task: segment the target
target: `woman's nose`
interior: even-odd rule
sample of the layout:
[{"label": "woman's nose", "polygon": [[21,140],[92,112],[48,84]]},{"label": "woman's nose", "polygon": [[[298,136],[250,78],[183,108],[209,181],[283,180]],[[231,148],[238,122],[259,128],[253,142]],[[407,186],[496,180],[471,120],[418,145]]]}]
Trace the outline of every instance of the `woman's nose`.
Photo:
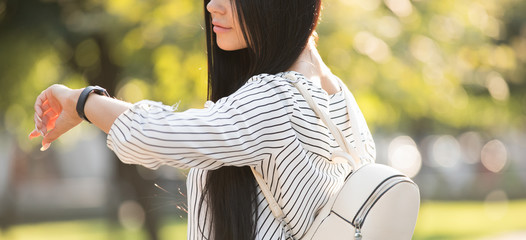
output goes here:
[{"label": "woman's nose", "polygon": [[207,5],[207,9],[210,13],[223,14],[225,13],[225,6],[224,2],[227,2],[231,0],[210,0],[208,4]]}]

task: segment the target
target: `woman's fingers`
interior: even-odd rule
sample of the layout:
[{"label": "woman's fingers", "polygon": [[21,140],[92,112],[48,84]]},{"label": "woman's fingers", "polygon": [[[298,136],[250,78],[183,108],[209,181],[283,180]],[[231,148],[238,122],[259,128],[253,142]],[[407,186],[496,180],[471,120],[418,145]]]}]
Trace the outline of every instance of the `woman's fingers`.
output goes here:
[{"label": "woman's fingers", "polygon": [[80,124],[82,120],[72,120],[71,116],[68,116],[68,114],[61,114],[56,118],[51,121],[52,125],[53,125],[45,135],[42,141],[42,146],[41,150],[44,151],[49,147],[51,143],[60,137],[60,136],[79,124]]},{"label": "woman's fingers", "polygon": [[58,117],[60,113],[62,108],[59,103],[55,99],[53,93],[50,88],[48,88],[40,94],[37,98],[35,105],[35,126],[37,131],[43,136],[51,129],[55,127],[55,121]]},{"label": "woman's fingers", "polygon": [[50,144],[63,134],[79,124],[82,120],[76,114],[75,106],[71,106],[72,101],[68,101],[71,97],[73,93],[72,89],[70,89],[62,85],[53,85],[42,92],[37,98],[34,106],[35,112],[34,116],[35,128],[29,135],[30,139],[43,135],[42,146],[41,150],[44,151],[49,148]]},{"label": "woman's fingers", "polygon": [[44,118],[45,114],[49,109],[49,105],[47,95],[48,90],[49,92],[49,88],[40,93],[35,102],[34,108],[35,112],[35,117],[34,117],[36,129],[42,133],[42,126],[43,128],[42,119]]},{"label": "woman's fingers", "polygon": [[[35,101],[34,108],[35,111],[34,116],[35,128],[29,135],[29,140],[40,136],[45,136],[47,131],[55,126],[55,122],[58,117],[59,113],[52,109],[49,99],[54,97],[52,93],[51,87],[41,92]],[[48,143],[47,146],[43,146],[42,150],[48,149],[49,145]]]},{"label": "woman's fingers", "polygon": [[42,124],[42,119],[38,116],[36,112],[35,111],[34,116],[35,129],[38,130],[40,125]]},{"label": "woman's fingers", "polygon": [[41,146],[40,151],[45,151],[50,147],[51,143],[46,143],[42,142],[42,148]]},{"label": "woman's fingers", "polygon": [[52,115],[47,123],[46,128],[47,131],[49,131],[55,128],[56,124],[56,121],[59,116],[60,115]]},{"label": "woman's fingers", "polygon": [[42,121],[41,117],[35,113],[34,116],[35,123],[41,123]]},{"label": "woman's fingers", "polygon": [[29,135],[29,139],[32,139],[41,135],[44,135],[42,131],[40,130],[42,125],[42,120],[35,112],[34,116],[35,128]]},{"label": "woman's fingers", "polygon": [[45,110],[42,109],[45,107],[47,108],[48,106],[47,101],[48,103],[46,92],[50,90],[48,88],[40,93],[35,102],[34,109],[36,114],[40,116],[42,116],[42,115]]},{"label": "woman's fingers", "polygon": [[32,139],[37,137],[41,135],[41,133],[35,128],[29,135],[29,139]]}]

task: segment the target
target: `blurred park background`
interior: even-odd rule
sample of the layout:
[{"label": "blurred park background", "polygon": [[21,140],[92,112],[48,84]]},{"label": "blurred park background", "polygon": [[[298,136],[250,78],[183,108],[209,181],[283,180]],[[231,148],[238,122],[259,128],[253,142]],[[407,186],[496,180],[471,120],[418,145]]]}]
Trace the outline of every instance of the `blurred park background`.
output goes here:
[{"label": "blurred park background", "polygon": [[[394,166],[412,177],[421,188],[422,206],[413,239],[526,239],[526,173],[526,0],[326,0],[319,30],[319,51],[335,74],[341,77],[353,91],[377,142],[378,162]],[[206,81],[207,71],[203,24],[203,3],[199,0],[0,0],[0,148],[0,239],[186,239],[185,170],[162,168],[155,171],[120,163],[106,147],[104,133],[85,123],[64,136],[46,152],[40,152],[39,140],[29,141],[27,136],[33,127],[33,103],[37,95],[50,84],[60,83],[76,89],[89,85],[102,85],[118,98],[133,102],[148,98],[170,105],[179,103],[179,110],[202,107],[206,99]]]}]

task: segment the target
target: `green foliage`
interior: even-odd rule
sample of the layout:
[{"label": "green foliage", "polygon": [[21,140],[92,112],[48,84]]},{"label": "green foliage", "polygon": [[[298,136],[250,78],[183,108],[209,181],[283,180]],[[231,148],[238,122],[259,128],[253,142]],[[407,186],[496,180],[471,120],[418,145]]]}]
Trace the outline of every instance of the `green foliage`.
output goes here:
[{"label": "green foliage", "polygon": [[[61,240],[69,240],[73,239],[78,240],[116,239],[137,240],[147,239],[147,233],[140,229],[127,229],[103,220],[93,219],[91,220],[82,220],[55,222],[50,222],[34,224],[24,224],[11,228],[3,234],[0,232],[1,239],[10,240],[21,239],[44,240],[52,239]],[[171,219],[166,221],[160,228],[159,233],[160,239],[186,239],[186,223],[182,220],[175,220]]]},{"label": "green foliage", "polygon": [[[425,134],[442,131],[455,133],[467,129],[499,131],[509,128],[524,129],[526,120],[526,14],[526,2],[518,0],[457,1],[401,0],[334,0],[324,2],[325,7],[318,31],[320,52],[334,72],[350,85],[372,129],[390,132],[401,131],[410,134]],[[32,104],[39,92],[52,83],[62,83],[76,88],[91,84],[102,85],[110,90],[119,98],[134,102],[146,98],[170,104],[180,103],[180,109],[202,106],[206,97],[206,80],[207,72],[201,2],[189,0],[170,1],[166,0],[145,1],[139,0],[37,1],[0,0],[0,120],[11,133],[19,137],[21,145],[27,145],[25,139],[32,126]]]},{"label": "green foliage", "polygon": [[[525,83],[524,66],[526,62],[524,56],[526,17],[518,12],[526,6],[525,1],[416,1],[410,2],[405,0],[367,1],[350,0],[346,1],[327,1],[320,30],[320,49],[328,63],[338,75],[342,76],[352,88],[371,127],[394,130],[398,129],[415,135],[423,131],[415,126],[423,122],[429,127],[425,132],[452,131],[471,128],[485,130],[512,125],[517,128],[524,128],[525,113],[524,102]],[[510,31],[510,26],[519,30]]]},{"label": "green foliage", "polygon": [[481,239],[481,237],[485,237],[502,234],[509,232],[526,230],[526,222],[522,221],[524,213],[526,212],[526,201],[498,201],[492,202],[488,202],[429,202],[422,204],[419,214],[417,225],[415,230],[414,239]]}]

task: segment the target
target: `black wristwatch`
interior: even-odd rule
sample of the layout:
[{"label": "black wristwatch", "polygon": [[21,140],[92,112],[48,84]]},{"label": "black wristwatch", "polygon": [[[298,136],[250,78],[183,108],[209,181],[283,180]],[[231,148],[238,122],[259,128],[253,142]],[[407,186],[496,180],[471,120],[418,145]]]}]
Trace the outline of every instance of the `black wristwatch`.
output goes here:
[{"label": "black wristwatch", "polygon": [[76,107],[76,110],[80,118],[84,119],[85,120],[90,123],[91,123],[85,115],[84,110],[84,109],[87,99],[92,92],[97,94],[99,95],[103,95],[109,97],[110,97],[109,93],[103,88],[98,86],[87,86],[81,93],[78,99]]}]

